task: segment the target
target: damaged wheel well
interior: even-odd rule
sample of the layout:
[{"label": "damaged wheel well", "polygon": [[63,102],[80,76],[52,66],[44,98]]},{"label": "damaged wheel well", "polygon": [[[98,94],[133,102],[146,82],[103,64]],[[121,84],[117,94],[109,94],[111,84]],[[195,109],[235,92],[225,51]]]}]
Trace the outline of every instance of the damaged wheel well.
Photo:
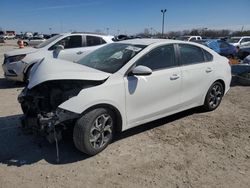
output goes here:
[{"label": "damaged wheel well", "polygon": [[116,125],[114,127],[116,132],[121,132],[122,130],[122,121],[123,123],[122,117],[120,112],[117,108],[112,105],[104,103],[102,104],[98,104],[91,107],[87,109],[83,112],[82,112],[81,116],[82,116],[91,111],[98,108],[105,108],[110,110],[114,113],[115,117],[115,119]]}]

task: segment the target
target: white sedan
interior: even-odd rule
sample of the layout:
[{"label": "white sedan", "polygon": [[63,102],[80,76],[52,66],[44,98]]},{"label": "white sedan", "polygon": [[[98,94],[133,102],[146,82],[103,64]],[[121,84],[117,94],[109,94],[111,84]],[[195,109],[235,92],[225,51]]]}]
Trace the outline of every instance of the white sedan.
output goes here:
[{"label": "white sedan", "polygon": [[231,80],[231,69],[227,59],[206,47],[195,43],[160,39],[135,39],[109,44],[87,55],[77,63],[71,63],[66,61],[53,59],[45,59],[33,68],[29,84],[18,97],[25,115],[23,123],[24,127],[43,132],[50,141],[59,140],[62,131],[68,128],[73,128],[73,139],[76,147],[81,151],[89,155],[94,155],[105,149],[112,139],[115,131],[122,131],[190,108],[201,106],[208,111],[215,110],[221,102],[222,98],[229,89]]}]

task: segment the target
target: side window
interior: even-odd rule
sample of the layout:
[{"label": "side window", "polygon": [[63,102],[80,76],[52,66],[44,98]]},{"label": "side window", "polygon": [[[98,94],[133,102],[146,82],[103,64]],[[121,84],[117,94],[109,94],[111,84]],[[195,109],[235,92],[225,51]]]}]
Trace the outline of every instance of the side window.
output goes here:
[{"label": "side window", "polygon": [[213,56],[208,52],[205,50],[203,50],[206,60],[206,62],[209,62],[213,60]]},{"label": "side window", "polygon": [[193,37],[188,41],[196,41],[196,39],[197,38]]},{"label": "side window", "polygon": [[179,44],[180,57],[180,61],[181,65],[185,65],[194,64],[205,62],[205,61],[202,49],[196,46],[187,44]]},{"label": "side window", "polygon": [[245,38],[241,40],[241,43],[248,42],[250,41],[250,38]]},{"label": "side window", "polygon": [[58,45],[63,45],[65,49],[75,48],[82,47],[82,36],[80,35],[76,35],[72,36],[69,36],[64,38],[59,41],[48,50],[51,50],[56,49],[54,48]]},{"label": "side window", "polygon": [[175,53],[174,46],[172,45],[164,45],[166,46],[161,46],[154,49],[150,52],[138,60],[136,64],[146,66],[152,69],[153,70],[162,69],[176,66]]},{"label": "side window", "polygon": [[93,36],[86,36],[87,46],[94,46],[104,44],[106,43],[101,37]]}]

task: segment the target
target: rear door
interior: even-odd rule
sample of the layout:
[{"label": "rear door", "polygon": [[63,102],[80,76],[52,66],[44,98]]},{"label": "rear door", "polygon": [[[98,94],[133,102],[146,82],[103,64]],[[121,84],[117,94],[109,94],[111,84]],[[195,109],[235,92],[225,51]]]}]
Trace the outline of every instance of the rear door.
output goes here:
[{"label": "rear door", "polygon": [[182,90],[181,102],[185,107],[194,106],[198,104],[202,103],[203,97],[208,90],[210,86],[215,70],[215,65],[213,61],[213,57],[210,53],[199,47],[189,44],[178,44],[179,54],[179,61],[181,66],[182,82],[181,86]]}]

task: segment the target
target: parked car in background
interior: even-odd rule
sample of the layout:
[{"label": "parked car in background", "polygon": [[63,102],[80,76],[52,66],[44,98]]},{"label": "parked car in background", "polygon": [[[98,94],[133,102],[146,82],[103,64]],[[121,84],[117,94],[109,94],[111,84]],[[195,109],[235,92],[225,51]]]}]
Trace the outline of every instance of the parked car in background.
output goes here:
[{"label": "parked car in background", "polygon": [[178,40],[187,41],[191,41],[202,40],[202,37],[200,36],[182,36],[177,38]]},{"label": "parked car in background", "polygon": [[230,39],[226,40],[231,44],[235,46],[240,46],[245,44],[243,43],[250,42],[250,36],[243,36],[241,37],[231,37]]},{"label": "parked car in background", "polygon": [[75,33],[68,33],[57,35],[34,47],[29,47],[9,52],[4,55],[4,62],[2,66],[4,73],[6,79],[17,81],[27,81],[31,67],[36,63],[42,59],[50,57],[53,58],[66,59],[64,60],[76,61],[78,60],[92,51],[98,48],[107,43],[111,43],[113,36],[98,35],[89,33],[79,33],[73,32]]},{"label": "parked car in background", "polygon": [[248,56],[250,55],[250,44],[249,42],[247,46],[247,43],[244,44],[246,45],[241,45],[239,48],[239,50],[237,54],[238,58],[242,60],[243,60]]},{"label": "parked car in background", "polygon": [[11,40],[15,39],[16,36],[13,34],[5,34],[4,36],[3,34],[3,39],[6,40]]},{"label": "parked car in background", "polygon": [[35,46],[45,41],[46,41],[46,39],[39,37],[30,37],[32,38],[24,39],[23,42],[25,46]]},{"label": "parked car in background", "polygon": [[23,35],[24,38],[29,38],[33,37],[33,33],[31,32],[25,32]]},{"label": "parked car in background", "polygon": [[102,151],[112,140],[115,131],[122,131],[178,112],[198,106],[202,106],[209,111],[215,110],[219,105],[223,97],[229,89],[231,80],[231,69],[227,58],[221,56],[205,46],[199,44],[174,40],[158,39],[134,39],[110,44],[98,49],[81,59],[77,63],[73,63],[57,59],[47,59],[35,65],[32,70],[29,84],[22,92],[18,98],[24,113],[23,126],[44,133],[51,142],[57,135],[61,135],[62,130],[73,128],[73,139],[76,147],[81,151],[89,155],[94,155]]},{"label": "parked car in background", "polygon": [[44,38],[47,39],[51,38],[52,36],[48,34],[44,34]]},{"label": "parked car in background", "polygon": [[230,44],[224,40],[218,39],[208,39],[206,40],[196,41],[196,42],[204,45],[212,49],[216,52],[223,56],[228,57],[234,57],[237,53],[237,51],[236,47]]}]

